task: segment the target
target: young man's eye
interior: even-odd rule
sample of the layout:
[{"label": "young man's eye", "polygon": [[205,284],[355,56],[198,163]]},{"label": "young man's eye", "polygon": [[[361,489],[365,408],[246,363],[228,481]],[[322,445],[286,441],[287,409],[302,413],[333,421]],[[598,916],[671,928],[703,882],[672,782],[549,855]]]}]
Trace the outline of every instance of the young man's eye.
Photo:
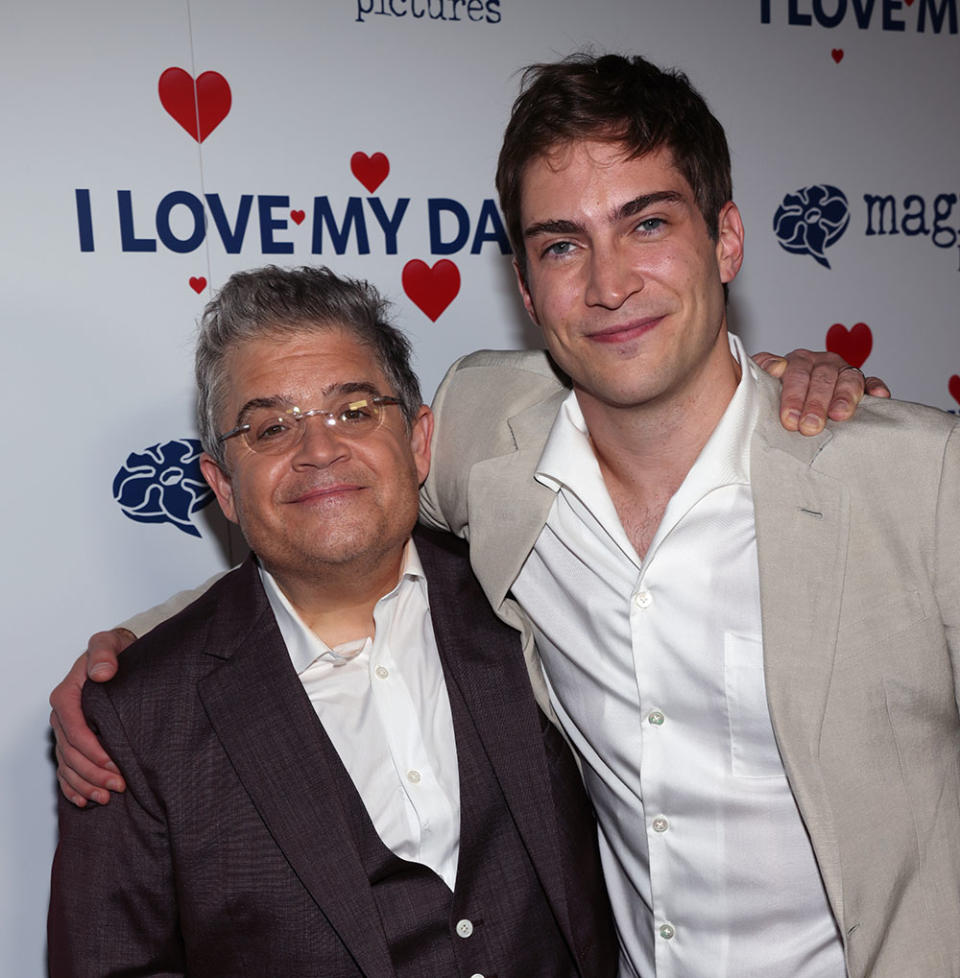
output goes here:
[{"label": "young man's eye", "polygon": [[636,229],[644,233],[652,233],[660,229],[666,223],[663,218],[655,217],[643,219],[638,225]]},{"label": "young man's eye", "polygon": [[552,243],[545,248],[543,253],[547,256],[562,256],[570,253],[574,247],[572,242],[568,241],[559,241]]}]

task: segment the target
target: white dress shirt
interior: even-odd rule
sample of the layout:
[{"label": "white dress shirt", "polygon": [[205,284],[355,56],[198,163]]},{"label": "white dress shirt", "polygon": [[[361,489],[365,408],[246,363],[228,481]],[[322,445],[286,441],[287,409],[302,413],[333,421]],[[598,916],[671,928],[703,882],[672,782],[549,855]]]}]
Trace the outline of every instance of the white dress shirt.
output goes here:
[{"label": "white dress shirt", "polygon": [[261,567],[260,576],[295,669],[318,716],[357,789],[382,841],[399,857],[424,864],[438,874],[452,891],[455,885],[459,846],[460,804],[458,767],[452,716],[430,614],[427,583],[412,540],[405,551],[402,575],[396,588],[379,600],[374,609],[375,634],[331,649],[306,626],[270,574]]},{"label": "white dress shirt", "polygon": [[785,776],[768,713],[764,683],[757,557],[748,450],[758,408],[754,366],[734,336],[730,347],[744,369],[742,379],[720,423],[669,504],[643,561],[628,540],[605,486],[574,394],[560,411],[540,459],[537,479],[558,493],[547,521],[512,590],[533,622],[554,705],[563,727],[585,762],[585,776],[601,825],[601,855],[626,961],[623,973],[656,978],[841,978],[845,973],[842,949],[808,838]]}]

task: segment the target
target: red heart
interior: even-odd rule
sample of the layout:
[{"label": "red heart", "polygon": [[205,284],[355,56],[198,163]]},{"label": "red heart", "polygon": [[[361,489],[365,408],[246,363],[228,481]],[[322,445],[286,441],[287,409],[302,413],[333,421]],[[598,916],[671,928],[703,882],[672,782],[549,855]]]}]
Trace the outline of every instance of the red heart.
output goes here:
[{"label": "red heart", "polygon": [[844,56],[844,49],[832,49],[831,55],[835,63],[839,64],[842,60]]},{"label": "red heart", "polygon": [[905,2],[907,5],[908,6],[912,6],[914,0],[905,0]]},{"label": "red heart", "polygon": [[377,152],[369,157],[364,152],[356,152],[352,155],[350,163],[351,172],[365,187],[371,195],[389,175],[390,166],[388,158],[381,152]]},{"label": "red heart", "polygon": [[222,75],[214,71],[203,72],[195,81],[189,73],[179,67],[170,67],[161,74],[158,84],[158,90],[161,103],[170,116],[183,127],[192,138],[202,143],[229,113],[232,102],[230,86]]},{"label": "red heart", "polygon": [[206,288],[207,284],[206,278],[201,276],[202,277],[191,277],[189,280],[190,287],[199,295]]},{"label": "red heart", "polygon": [[296,225],[300,225],[304,221],[305,217],[305,212],[302,210],[290,210],[290,216]]},{"label": "red heart", "polygon": [[405,293],[434,323],[458,294],[461,282],[459,269],[453,262],[445,259],[439,260],[432,268],[422,261],[415,258],[405,264],[402,274],[402,283]]},{"label": "red heart", "polygon": [[858,368],[862,366],[871,352],[873,343],[871,330],[867,324],[861,322],[856,324],[848,331],[846,327],[839,323],[833,324],[828,330],[826,336],[826,349],[843,357],[850,365]]},{"label": "red heart", "polygon": [[960,404],[960,375],[952,375],[949,381],[948,388],[950,393],[955,400]]}]

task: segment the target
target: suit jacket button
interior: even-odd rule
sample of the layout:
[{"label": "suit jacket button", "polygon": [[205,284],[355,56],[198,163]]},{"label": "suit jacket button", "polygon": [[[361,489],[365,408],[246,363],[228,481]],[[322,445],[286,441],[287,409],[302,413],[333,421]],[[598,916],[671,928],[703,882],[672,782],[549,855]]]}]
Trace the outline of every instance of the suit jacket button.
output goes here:
[{"label": "suit jacket button", "polygon": [[465,939],[470,937],[474,930],[472,922],[467,919],[461,919],[456,925],[456,932],[460,937]]}]

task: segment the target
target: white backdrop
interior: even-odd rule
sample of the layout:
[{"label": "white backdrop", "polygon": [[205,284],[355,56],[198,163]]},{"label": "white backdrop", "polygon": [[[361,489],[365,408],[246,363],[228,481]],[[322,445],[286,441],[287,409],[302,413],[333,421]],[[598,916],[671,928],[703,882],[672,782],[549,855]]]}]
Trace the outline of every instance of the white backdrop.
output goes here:
[{"label": "white backdrop", "polygon": [[[55,826],[54,782],[46,729],[46,696],[90,633],[209,575],[238,550],[191,479],[192,397],[191,353],[194,323],[211,290],[239,267],[320,262],[373,281],[394,300],[397,321],[413,336],[426,394],[431,394],[450,360],[469,349],[537,343],[514,294],[509,258],[503,255],[491,175],[520,66],[585,48],[634,52],[686,70],[726,127],[733,151],[735,195],[748,227],[747,263],[733,290],[732,319],[751,349],[823,348],[832,325],[831,344],[889,381],[899,396],[954,410],[960,408],[960,140],[957,111],[960,71],[957,0],[278,0],[89,0],[5,4],[0,51],[2,303],[5,420],[2,437],[6,567],[0,755],[5,802],[0,820],[0,974],[43,975],[44,919]],[[196,137],[192,79],[199,76],[200,142]]]}]

